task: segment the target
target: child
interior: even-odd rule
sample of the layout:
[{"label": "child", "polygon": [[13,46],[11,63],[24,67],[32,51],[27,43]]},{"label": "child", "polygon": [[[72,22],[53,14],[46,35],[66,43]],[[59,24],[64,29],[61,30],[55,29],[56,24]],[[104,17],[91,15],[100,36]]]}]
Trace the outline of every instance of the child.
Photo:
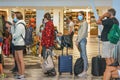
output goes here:
[{"label": "child", "polygon": [[5,78],[6,76],[3,71],[3,67],[2,62],[3,58],[2,57],[2,43],[0,41],[0,72],[1,78]]}]

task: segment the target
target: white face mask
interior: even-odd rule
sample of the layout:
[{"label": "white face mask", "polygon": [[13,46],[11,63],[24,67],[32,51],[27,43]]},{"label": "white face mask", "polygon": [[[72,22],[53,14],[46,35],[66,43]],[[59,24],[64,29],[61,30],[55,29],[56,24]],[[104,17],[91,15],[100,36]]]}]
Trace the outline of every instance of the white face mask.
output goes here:
[{"label": "white face mask", "polygon": [[45,23],[49,22],[48,21],[45,17],[44,22]]},{"label": "white face mask", "polygon": [[44,30],[44,27],[41,27],[41,31]]}]

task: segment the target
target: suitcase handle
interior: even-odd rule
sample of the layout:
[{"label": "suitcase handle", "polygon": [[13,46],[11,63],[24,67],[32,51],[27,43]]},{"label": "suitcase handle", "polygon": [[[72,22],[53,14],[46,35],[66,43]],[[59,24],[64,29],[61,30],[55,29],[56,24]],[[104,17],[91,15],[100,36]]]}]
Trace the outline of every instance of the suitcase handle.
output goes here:
[{"label": "suitcase handle", "polygon": [[101,35],[98,35],[98,49],[99,53],[98,51],[98,56],[101,56],[100,47],[100,45]]},{"label": "suitcase handle", "polygon": [[[66,47],[66,55],[68,55],[68,47]],[[63,55],[63,51],[64,47],[62,50],[62,57]]]}]

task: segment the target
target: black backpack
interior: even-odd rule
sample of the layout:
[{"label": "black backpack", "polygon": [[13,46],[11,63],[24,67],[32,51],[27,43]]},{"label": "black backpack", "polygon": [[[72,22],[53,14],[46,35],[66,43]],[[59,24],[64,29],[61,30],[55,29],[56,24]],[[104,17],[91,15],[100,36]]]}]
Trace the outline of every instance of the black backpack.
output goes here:
[{"label": "black backpack", "polygon": [[84,63],[82,58],[78,58],[75,63],[74,68],[74,75],[76,76],[81,73],[83,72],[84,67]]},{"label": "black backpack", "polygon": [[33,42],[32,32],[34,31],[29,28],[27,28],[25,24],[21,22],[21,23],[18,24],[23,24],[25,28],[25,39],[21,34],[21,36],[24,40],[25,41],[25,45],[31,45]]}]

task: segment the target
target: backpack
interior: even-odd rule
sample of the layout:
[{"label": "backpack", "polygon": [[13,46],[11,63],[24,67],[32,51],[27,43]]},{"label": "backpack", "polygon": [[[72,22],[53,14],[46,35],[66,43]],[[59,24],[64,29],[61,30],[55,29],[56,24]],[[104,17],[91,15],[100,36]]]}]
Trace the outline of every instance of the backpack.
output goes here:
[{"label": "backpack", "polygon": [[119,25],[117,24],[113,24],[113,25],[110,31],[109,32],[107,37],[110,42],[110,43],[117,44],[120,38],[120,32]]},{"label": "backpack", "polygon": [[81,73],[83,72],[84,67],[84,63],[82,58],[78,58],[75,63],[74,68],[74,75],[76,76]]},{"label": "backpack", "polygon": [[18,24],[23,24],[25,28],[25,39],[22,35],[21,33],[21,37],[24,39],[25,45],[31,45],[33,42],[32,34],[33,30],[29,27],[28,29],[25,24],[21,22],[21,23]]}]

